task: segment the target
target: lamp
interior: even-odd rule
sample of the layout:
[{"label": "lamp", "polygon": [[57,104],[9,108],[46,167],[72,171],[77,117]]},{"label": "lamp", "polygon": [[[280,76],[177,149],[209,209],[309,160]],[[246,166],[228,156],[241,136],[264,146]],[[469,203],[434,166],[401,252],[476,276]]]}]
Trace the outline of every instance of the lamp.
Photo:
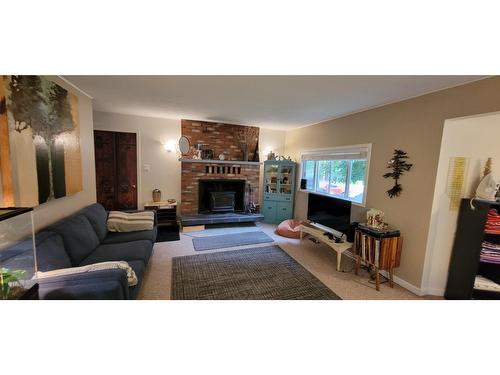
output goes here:
[{"label": "lamp", "polygon": [[175,151],[176,146],[176,142],[174,140],[170,140],[164,143],[163,144],[164,149],[168,152],[172,152]]}]

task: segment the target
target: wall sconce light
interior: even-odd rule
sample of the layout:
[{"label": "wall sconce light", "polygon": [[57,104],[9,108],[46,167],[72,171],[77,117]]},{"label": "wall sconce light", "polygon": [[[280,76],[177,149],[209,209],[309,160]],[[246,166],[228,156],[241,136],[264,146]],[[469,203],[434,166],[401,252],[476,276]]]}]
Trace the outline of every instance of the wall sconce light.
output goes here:
[{"label": "wall sconce light", "polygon": [[175,151],[176,147],[176,141],[172,140],[170,140],[164,143],[163,144],[164,149],[168,152],[172,152]]}]

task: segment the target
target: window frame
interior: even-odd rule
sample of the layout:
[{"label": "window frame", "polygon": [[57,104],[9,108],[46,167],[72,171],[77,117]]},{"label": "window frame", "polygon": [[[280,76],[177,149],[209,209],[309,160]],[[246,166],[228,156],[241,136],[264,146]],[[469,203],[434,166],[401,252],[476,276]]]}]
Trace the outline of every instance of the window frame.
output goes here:
[{"label": "window frame", "polygon": [[[325,154],[325,159],[321,160],[348,160],[347,167],[345,192],[345,196],[338,196],[328,193],[317,191],[317,182],[318,184],[317,174],[318,168],[317,163],[320,159],[314,160],[314,189],[299,189],[299,191],[306,193],[313,193],[345,200],[352,202],[352,204],[357,206],[366,207],[366,202],[368,187],[370,165],[372,144],[362,144],[358,145],[340,146],[331,148],[315,149],[300,152],[300,170],[298,174],[300,179],[304,178],[304,174],[305,170],[304,165],[304,157],[311,156],[320,157]],[[366,151],[366,161],[364,181],[364,185],[363,198],[361,203],[349,198],[349,188],[351,183],[352,169],[352,163],[356,160],[365,160],[358,157],[354,157],[351,159],[331,159],[331,155],[337,153],[347,153],[354,150],[362,150]],[[331,182],[331,170],[329,173],[329,185]]]}]

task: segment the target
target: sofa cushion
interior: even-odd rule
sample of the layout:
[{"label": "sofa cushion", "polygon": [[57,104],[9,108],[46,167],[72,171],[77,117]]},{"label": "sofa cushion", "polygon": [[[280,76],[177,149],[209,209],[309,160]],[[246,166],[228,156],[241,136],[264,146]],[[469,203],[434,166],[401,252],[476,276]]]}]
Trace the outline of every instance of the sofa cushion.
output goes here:
[{"label": "sofa cushion", "polygon": [[40,299],[76,299],[80,300],[91,299],[104,299],[108,300],[115,299],[130,299],[130,288],[127,281],[126,272],[120,269],[113,269],[77,274],[60,276],[38,279],[39,289],[39,295]]},{"label": "sofa cushion", "polygon": [[147,265],[152,252],[152,243],[147,240],[142,240],[138,241],[112,244],[104,244],[99,246],[86,258],[79,265],[84,265],[107,261],[118,261],[122,260],[127,262],[137,260],[142,260]]},{"label": "sofa cushion", "polygon": [[71,267],[72,265],[71,261],[64,247],[63,240],[59,234],[48,231],[42,231],[36,234],[36,242],[37,264],[39,271],[46,272],[58,269]]},{"label": "sofa cushion", "polygon": [[106,236],[108,232],[107,225],[107,218],[108,214],[102,205],[98,203],[96,203],[86,207],[82,209],[79,213],[84,215],[88,219],[97,235],[100,241],[102,242]]},{"label": "sofa cushion", "polygon": [[128,232],[109,232],[102,242],[104,244],[117,243],[134,241],[141,240],[148,240],[154,243],[156,241],[157,231],[157,227],[154,227],[153,230],[142,231]]},{"label": "sofa cushion", "polygon": [[59,234],[63,239],[64,247],[69,255],[72,262],[73,266],[79,265],[82,260],[89,256],[92,252],[99,244],[99,239],[88,219],[84,215],[76,214],[66,218],[46,229]]},{"label": "sofa cushion", "polygon": [[141,286],[145,271],[146,266],[142,260],[138,260],[134,261],[129,261],[128,263],[135,273],[138,281],[137,285],[129,287],[130,298],[132,299],[136,299]]}]

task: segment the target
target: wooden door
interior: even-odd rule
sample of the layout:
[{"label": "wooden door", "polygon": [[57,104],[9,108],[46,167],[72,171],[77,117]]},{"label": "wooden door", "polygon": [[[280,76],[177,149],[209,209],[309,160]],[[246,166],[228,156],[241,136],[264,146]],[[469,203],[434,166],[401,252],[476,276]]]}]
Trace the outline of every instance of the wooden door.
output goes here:
[{"label": "wooden door", "polygon": [[124,210],[137,209],[137,155],[136,134],[119,132],[101,131],[95,130],[94,135],[96,173],[96,184],[97,202],[101,203],[107,210]]},{"label": "wooden door", "polygon": [[117,203],[117,209],[137,209],[137,158],[136,135],[135,133],[116,133],[117,184],[118,186],[116,199]]}]

